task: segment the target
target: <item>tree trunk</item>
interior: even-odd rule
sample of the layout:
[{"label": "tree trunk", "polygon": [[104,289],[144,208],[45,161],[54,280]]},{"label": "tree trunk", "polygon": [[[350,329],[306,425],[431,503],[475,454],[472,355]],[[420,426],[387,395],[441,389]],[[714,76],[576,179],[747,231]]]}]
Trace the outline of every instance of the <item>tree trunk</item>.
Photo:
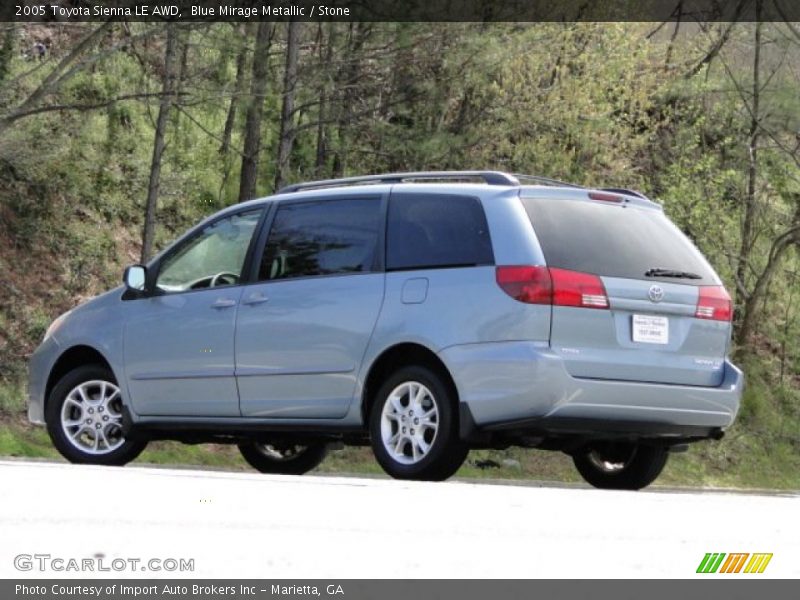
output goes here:
[{"label": "tree trunk", "polygon": [[794,305],[794,296],[797,288],[798,274],[796,270],[791,274],[789,287],[790,289],[788,298],[785,305],[783,329],[781,339],[780,366],[780,373],[779,380],[781,385],[783,385],[785,376],[787,357],[787,343],[789,339],[789,335],[790,329],[795,319],[791,315],[791,310]]},{"label": "tree trunk", "polygon": [[14,54],[15,43],[16,39],[16,29],[17,25],[14,23],[9,23],[5,25],[5,30],[2,35],[2,44],[0,47],[0,83],[4,81],[9,72],[10,64]]},{"label": "tree trunk", "polygon": [[300,23],[292,19],[287,26],[287,44],[283,88],[283,100],[282,104],[276,173],[274,187],[276,191],[283,185],[286,179],[295,133],[293,124],[295,91],[297,81]]},{"label": "tree trunk", "polygon": [[352,123],[352,114],[357,95],[355,88],[360,75],[361,65],[361,53],[370,31],[369,26],[362,22],[355,24],[351,23],[347,42],[345,46],[346,54],[343,58],[341,76],[337,78],[337,86],[343,86],[344,90],[340,103],[337,124],[337,145],[333,156],[332,175],[335,178],[342,177],[347,167],[348,130]]},{"label": "tree trunk", "polygon": [[675,17],[675,25],[667,49],[665,57],[664,70],[669,71],[671,67],[672,57],[674,51],[675,41],[678,36],[682,20],[683,12],[683,0],[680,0],[673,14]]},{"label": "tree trunk", "polygon": [[[760,73],[761,31],[762,24],[759,20],[755,25],[755,43],[753,65],[753,76],[751,117],[749,130],[747,190],[741,233],[741,240],[736,272],[737,284],[737,289],[746,289],[746,278],[753,242],[757,204],[756,190],[758,174],[758,143],[760,128]],[[761,0],[757,0],[756,7],[756,18],[760,20],[761,10]],[[743,329],[744,325],[742,317],[737,324],[738,328]],[[744,299],[746,305],[750,305],[750,297]],[[745,340],[748,334],[740,339]],[[736,338],[741,336],[740,330]]]},{"label": "tree trunk", "polygon": [[256,194],[258,167],[261,139],[261,123],[268,78],[269,52],[271,43],[272,23],[263,21],[258,24],[256,36],[256,41],[252,64],[252,77],[249,103],[246,114],[245,133],[240,181],[239,202],[254,198]]},{"label": "tree trunk", "polygon": [[245,76],[245,70],[247,62],[248,46],[245,41],[237,57],[235,81],[233,94],[230,101],[229,108],[226,119],[219,153],[224,156],[228,154],[235,120],[244,90]]},{"label": "tree trunk", "polygon": [[754,328],[756,320],[758,303],[764,294],[767,286],[773,276],[785,253],[794,245],[800,244],[800,225],[796,225],[781,235],[773,242],[765,269],[759,276],[754,286],[744,305],[735,341],[741,353],[749,340]]},{"label": "tree trunk", "polygon": [[162,81],[162,92],[156,126],[146,205],[145,216],[142,239],[141,263],[147,262],[151,256],[155,229],[155,217],[160,184],[160,174],[163,154],[165,146],[165,133],[172,104],[174,100],[176,81],[176,69],[178,60],[177,27],[174,23],[167,23],[167,36],[164,60],[164,73]]},{"label": "tree trunk", "polygon": [[[326,121],[329,113],[329,99],[328,94],[329,80],[327,75],[320,74],[320,81],[316,144],[315,165],[315,171],[317,178],[323,175],[328,158],[328,129]],[[335,23],[328,23],[329,30],[327,44],[325,44],[324,35],[321,23],[320,26],[320,42],[319,55],[320,63],[330,68],[332,64],[336,27]],[[323,55],[323,45],[326,49]]]}]

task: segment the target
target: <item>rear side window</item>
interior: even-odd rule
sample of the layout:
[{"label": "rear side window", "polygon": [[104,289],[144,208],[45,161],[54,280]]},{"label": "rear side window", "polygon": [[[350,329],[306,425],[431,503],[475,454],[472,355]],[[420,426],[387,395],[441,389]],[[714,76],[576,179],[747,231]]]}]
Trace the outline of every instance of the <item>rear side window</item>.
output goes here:
[{"label": "rear side window", "polygon": [[271,228],[259,270],[259,280],[269,280],[365,272],[373,270],[380,220],[380,198],[371,198],[328,200],[317,202],[280,205]]},{"label": "rear side window", "polygon": [[643,275],[651,268],[662,268],[690,272],[700,275],[701,279],[662,279],[671,282],[690,285],[712,285],[718,283],[715,275],[699,252],[684,235],[661,211],[627,205],[613,205],[597,202],[563,199],[543,199],[523,198],[522,200],[540,243],[548,266],[605,276],[635,279],[660,280]]},{"label": "rear side window", "polygon": [[451,195],[413,194],[394,194],[390,197],[387,231],[387,251],[386,264],[387,270],[399,270],[488,265],[494,262],[490,237],[483,208],[477,198]]}]

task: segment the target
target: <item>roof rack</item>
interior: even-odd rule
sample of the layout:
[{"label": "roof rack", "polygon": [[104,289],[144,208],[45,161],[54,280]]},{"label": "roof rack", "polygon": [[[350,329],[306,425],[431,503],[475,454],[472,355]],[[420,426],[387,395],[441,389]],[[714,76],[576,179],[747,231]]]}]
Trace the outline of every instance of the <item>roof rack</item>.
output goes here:
[{"label": "roof rack", "polygon": [[[584,186],[542,176],[496,171],[432,171],[406,172],[361,176],[322,180],[294,184],[285,186],[275,193],[280,194],[286,194],[300,191],[366,184],[388,184],[418,181],[428,181],[459,180],[478,179],[489,185],[504,186],[518,186],[528,184],[566,187],[580,189],[589,189]],[[644,194],[634,190],[623,188],[601,188],[601,191],[631,195],[642,199],[649,200]]]},{"label": "roof rack", "polygon": [[533,184],[539,184],[555,186],[560,186],[581,189],[587,189],[583,186],[578,184],[570,183],[550,178],[540,176],[514,173],[513,175],[523,184],[529,182]]},{"label": "roof rack", "polygon": [[400,183],[414,181],[481,179],[488,185],[509,186],[520,186],[520,181],[513,175],[497,171],[426,171],[420,172],[395,173],[313,181],[289,185],[278,190],[277,194],[284,194],[307,190],[363,184],[377,184]]}]

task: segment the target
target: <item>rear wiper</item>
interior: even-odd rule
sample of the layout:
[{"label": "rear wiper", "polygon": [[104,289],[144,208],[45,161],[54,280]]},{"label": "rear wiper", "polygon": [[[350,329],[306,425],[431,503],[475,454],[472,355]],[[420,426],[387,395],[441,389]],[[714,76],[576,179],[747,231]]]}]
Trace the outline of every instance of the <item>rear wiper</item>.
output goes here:
[{"label": "rear wiper", "polygon": [[672,278],[695,279],[702,279],[702,276],[692,272],[683,271],[659,268],[651,268],[643,274],[647,277],[659,277]]}]

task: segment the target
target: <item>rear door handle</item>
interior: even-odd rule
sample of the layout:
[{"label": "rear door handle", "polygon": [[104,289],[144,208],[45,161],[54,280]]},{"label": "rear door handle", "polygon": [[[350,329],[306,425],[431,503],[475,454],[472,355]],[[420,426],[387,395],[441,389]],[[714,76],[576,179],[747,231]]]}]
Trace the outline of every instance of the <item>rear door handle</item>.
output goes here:
[{"label": "rear door handle", "polygon": [[237,304],[236,300],[231,299],[227,298],[219,298],[210,306],[213,308],[226,308],[234,306]]},{"label": "rear door handle", "polygon": [[243,304],[250,305],[255,305],[263,303],[268,302],[269,297],[260,292],[252,294],[243,301]]}]

